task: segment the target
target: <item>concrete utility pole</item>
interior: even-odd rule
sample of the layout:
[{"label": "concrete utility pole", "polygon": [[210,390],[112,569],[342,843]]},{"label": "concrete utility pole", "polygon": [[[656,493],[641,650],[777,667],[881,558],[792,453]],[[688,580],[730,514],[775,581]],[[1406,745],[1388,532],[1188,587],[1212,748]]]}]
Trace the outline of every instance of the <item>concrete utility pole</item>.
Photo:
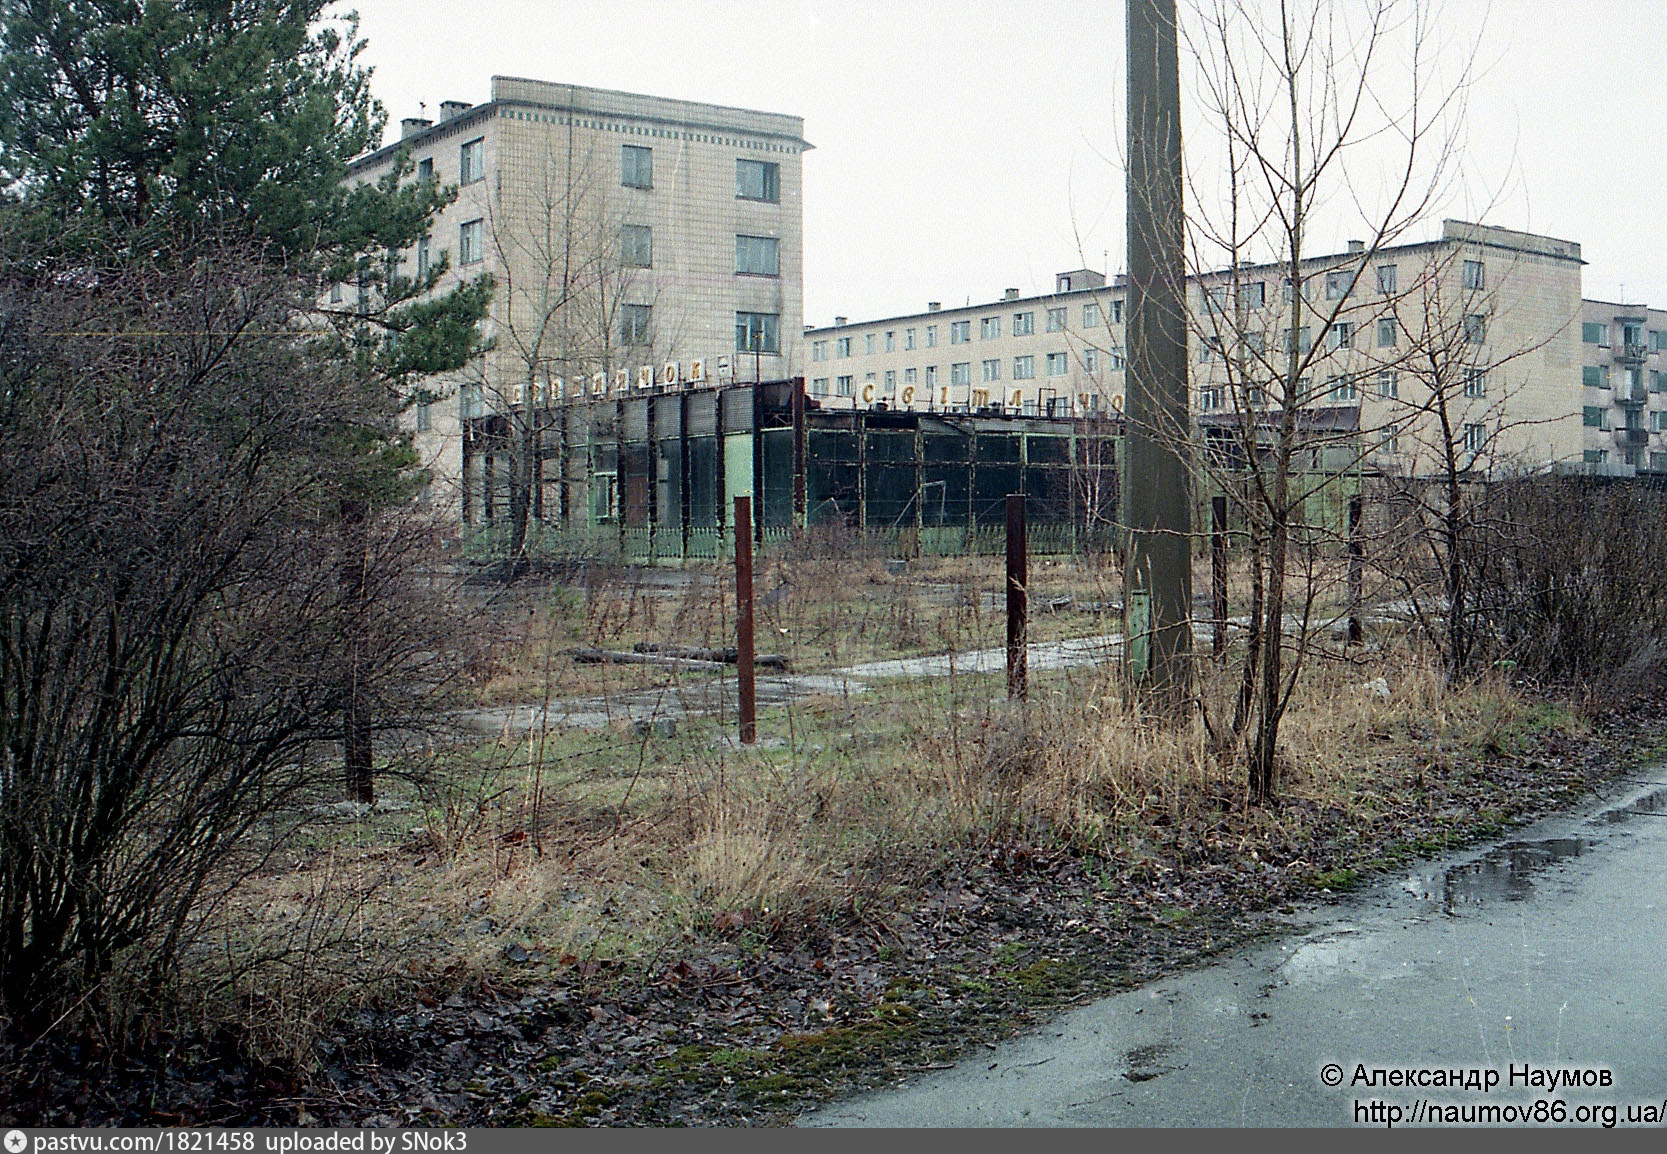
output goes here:
[{"label": "concrete utility pole", "polygon": [[1125,566],[1125,654],[1129,673],[1151,704],[1166,711],[1184,701],[1190,688],[1191,624],[1191,564],[1184,244],[1176,0],[1127,0],[1128,143],[1127,202],[1128,285],[1125,466],[1123,520],[1129,534]]}]

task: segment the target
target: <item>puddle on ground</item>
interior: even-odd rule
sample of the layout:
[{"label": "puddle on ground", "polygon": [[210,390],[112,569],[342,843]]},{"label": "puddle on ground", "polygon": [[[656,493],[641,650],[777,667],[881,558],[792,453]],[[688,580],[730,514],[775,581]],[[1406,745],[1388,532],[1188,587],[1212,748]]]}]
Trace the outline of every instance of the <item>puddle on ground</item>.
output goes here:
[{"label": "puddle on ground", "polygon": [[1533,875],[1554,863],[1583,854],[1593,844],[1590,840],[1578,837],[1562,837],[1531,841],[1517,841],[1504,844],[1477,859],[1440,870],[1416,872],[1403,885],[1406,890],[1422,901],[1434,904],[1443,912],[1452,915],[1470,908],[1501,902],[1528,900],[1534,892]]},{"label": "puddle on ground", "polygon": [[1623,806],[1600,813],[1594,820],[1613,824],[1625,821],[1638,816],[1667,816],[1667,788],[1662,788],[1641,796]]}]

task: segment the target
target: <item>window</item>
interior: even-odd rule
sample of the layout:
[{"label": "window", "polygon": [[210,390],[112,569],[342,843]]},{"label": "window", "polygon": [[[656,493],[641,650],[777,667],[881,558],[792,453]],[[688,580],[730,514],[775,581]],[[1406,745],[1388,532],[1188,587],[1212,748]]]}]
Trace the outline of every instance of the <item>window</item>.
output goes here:
[{"label": "window", "polygon": [[1463,393],[1465,397],[1478,398],[1485,396],[1486,388],[1486,371],[1481,369],[1466,369],[1463,378]]},{"label": "window", "polygon": [[1582,406],[1583,426],[1598,429],[1607,429],[1607,409],[1602,406]]},{"label": "window", "polygon": [[1386,370],[1378,373],[1377,377],[1379,396],[1383,398],[1392,399],[1398,399],[1398,374],[1392,370]]},{"label": "window", "polygon": [[1231,285],[1223,283],[1209,286],[1203,289],[1203,304],[1207,312],[1214,313],[1223,313],[1228,311]]},{"label": "window", "polygon": [[[1097,373],[1099,365],[1099,350],[1091,347],[1084,350],[1082,359],[1084,370],[1091,374]],[[1112,365],[1113,369],[1122,367],[1115,349],[1113,349]]]},{"label": "window", "polygon": [[478,219],[460,224],[459,235],[459,256],[460,264],[466,265],[480,262],[483,258],[483,219]]},{"label": "window", "polygon": [[1396,455],[1398,451],[1398,426],[1393,423],[1382,426],[1379,431],[1378,446],[1378,452],[1383,455]]},{"label": "window", "polygon": [[874,355],[877,350],[877,336],[873,333],[867,333],[864,342],[865,355]]},{"label": "window", "polygon": [[890,394],[895,392],[897,380],[895,370],[886,370],[884,374],[884,384],[886,393]]},{"label": "window", "polygon": [[1219,356],[1223,350],[1222,340],[1220,336],[1211,335],[1204,338],[1200,343],[1198,351],[1198,362],[1203,363],[1208,363]]},{"label": "window", "polygon": [[1352,322],[1337,321],[1331,327],[1328,334],[1330,346],[1333,350],[1353,348],[1354,326]]},{"label": "window", "polygon": [[829,352],[829,343],[826,339],[812,342],[812,361],[827,361]]},{"label": "window", "polygon": [[435,180],[434,160],[430,157],[419,160],[416,170],[416,174],[418,182],[431,183]]},{"label": "window", "polygon": [[894,352],[896,348],[895,330],[887,330],[884,335],[884,348],[887,353]]},{"label": "window", "polygon": [[925,383],[929,388],[937,386],[938,380],[938,365],[926,366]]},{"label": "window", "polygon": [[1113,371],[1122,371],[1124,368],[1124,359],[1123,354],[1120,348],[1114,345],[1107,351],[1108,359],[1108,368]]},{"label": "window", "polygon": [[1348,295],[1353,283],[1353,273],[1347,270],[1339,270],[1326,273],[1325,278],[1325,299],[1329,301],[1341,299]]},{"label": "window", "polygon": [[635,225],[622,225],[621,230],[621,254],[622,263],[625,267],[652,268],[652,230],[649,226]]},{"label": "window", "polygon": [[981,362],[981,381],[986,382],[994,382],[1001,380],[1001,363],[999,359],[987,359]]},{"label": "window", "polygon": [[430,239],[426,235],[418,239],[416,253],[417,275],[419,280],[426,278],[429,272],[431,263],[430,246]]},{"label": "window", "polygon": [[1644,350],[1645,331],[1642,325],[1632,324],[1624,324],[1622,328],[1623,332],[1623,343],[1630,351],[1635,349],[1641,352]]},{"label": "window", "polygon": [[1466,290],[1473,290],[1478,291],[1485,289],[1485,271],[1483,262],[1479,261],[1465,260],[1462,266],[1462,287]]},{"label": "window", "polygon": [[775,277],[780,275],[779,240],[773,237],[737,235],[735,239],[736,247],[736,274]]},{"label": "window", "polygon": [[1486,341],[1486,318],[1478,314],[1471,314],[1464,317],[1464,339],[1467,344],[1480,344]]},{"label": "window", "polygon": [[1016,356],[1013,361],[1012,375],[1014,380],[1035,379],[1035,357],[1032,355]]},{"label": "window", "polygon": [[1652,472],[1660,472],[1667,471],[1667,452],[1652,451],[1649,455],[1649,467]]},{"label": "window", "polygon": [[421,399],[416,402],[414,415],[416,431],[423,432],[432,431],[432,407],[430,401],[426,399]]},{"label": "window", "polygon": [[1110,315],[1112,323],[1121,324],[1124,320],[1124,299],[1116,299],[1110,302]]},{"label": "window", "polygon": [[1265,333],[1259,332],[1245,332],[1241,338],[1242,346],[1246,352],[1254,356],[1260,356],[1265,353],[1266,349]]},{"label": "window", "polygon": [[780,199],[779,178],[779,164],[738,158],[736,162],[736,198],[778,203]]},{"label": "window", "polygon": [[1667,431],[1667,411],[1661,410],[1656,410],[1650,412],[1650,426],[1652,431],[1657,432]]},{"label": "window", "polygon": [[1100,309],[1097,303],[1083,304],[1082,313],[1082,323],[1084,328],[1091,328],[1100,325]]},{"label": "window", "polygon": [[1027,312],[1014,313],[1012,327],[1012,335],[1016,337],[1032,335],[1034,331],[1034,312]]},{"label": "window", "polygon": [[1379,348],[1392,348],[1396,346],[1398,339],[1398,325],[1396,319],[1392,317],[1378,319],[1377,326],[1377,344]]},{"label": "window", "polygon": [[1486,431],[1484,425],[1478,423],[1464,424],[1463,431],[1463,450],[1473,454],[1482,452],[1486,442]]},{"label": "window", "polygon": [[1309,326],[1303,326],[1298,330],[1287,328],[1284,332],[1283,350],[1288,352],[1292,350],[1293,344],[1300,353],[1307,353],[1312,348],[1310,330]]},{"label": "window", "polygon": [[841,375],[836,378],[837,396],[848,398],[854,396],[854,375]]},{"label": "window", "polygon": [[951,384],[970,384],[970,361],[951,364]]},{"label": "window", "polygon": [[1295,298],[1294,284],[1300,285],[1301,294],[1304,300],[1308,299],[1310,294],[1307,282],[1303,280],[1294,281],[1290,278],[1285,278],[1282,284],[1282,299],[1287,303],[1293,302]]},{"label": "window", "polygon": [[1667,351],[1667,331],[1659,330],[1649,330],[1649,348],[1653,352]]},{"label": "window", "polygon": [[903,379],[905,385],[913,384],[917,383],[918,377],[918,371],[915,367],[905,368]]},{"label": "window", "polygon": [[1332,403],[1345,404],[1353,403],[1359,398],[1352,374],[1344,374],[1330,378],[1328,384],[1329,398]]},{"label": "window", "polygon": [[905,350],[914,350],[917,346],[917,330],[913,328],[907,328],[904,333],[904,346]]},{"label": "window", "polygon": [[1378,293],[1387,295],[1397,293],[1398,286],[1397,266],[1392,264],[1377,266],[1376,271]]},{"label": "window", "polygon": [[1609,387],[1608,367],[1600,365],[1587,365],[1582,368],[1583,386],[1605,388]]},{"label": "window", "polygon": [[981,318],[981,339],[994,339],[1001,337],[1001,319],[997,317]]},{"label": "window", "polygon": [[937,343],[937,325],[927,325],[925,331],[925,344],[927,348],[936,347]]},{"label": "window", "polygon": [[1265,303],[1265,282],[1258,281],[1244,284],[1240,286],[1240,299],[1246,308],[1261,308]]},{"label": "window", "polygon": [[812,396],[819,397],[827,397],[829,394],[829,378],[825,377],[821,377],[812,379]]},{"label": "window", "polygon": [[1582,324],[1582,339],[1584,343],[1594,344],[1606,347],[1609,345],[1608,326],[1602,323],[1587,322]]},{"label": "window", "polygon": [[735,318],[736,350],[743,351],[779,354],[779,314],[736,311]]},{"label": "window", "polygon": [[835,356],[840,359],[849,358],[852,354],[852,337],[842,337],[835,340]]},{"label": "window", "polygon": [[1223,406],[1225,399],[1224,389],[1219,385],[1208,385],[1201,388],[1199,392],[1199,409],[1203,411],[1210,411],[1218,409]]},{"label": "window", "polygon": [[1066,328],[1067,310],[1064,306],[1047,309],[1045,319],[1045,331],[1052,333],[1062,331]]},{"label": "window", "polygon": [[478,138],[460,145],[459,176],[459,184],[468,184],[484,179],[484,138]]},{"label": "window", "polygon": [[1607,462],[1608,454],[1607,450],[1598,449],[1594,450],[1589,449],[1583,451],[1583,462],[1590,464],[1602,464]]},{"label": "window", "polygon": [[621,307],[620,318],[620,344],[630,346],[637,346],[650,344],[651,306],[628,304]]},{"label": "window", "polygon": [[1068,356],[1064,351],[1046,354],[1045,365],[1046,376],[1053,377],[1066,375],[1068,371]]},{"label": "window", "polygon": [[623,145],[622,150],[622,186],[644,189],[651,189],[653,185],[652,160],[652,149],[648,147],[629,145]]},{"label": "window", "polygon": [[970,342],[970,320],[950,322],[950,341],[951,345]]},{"label": "window", "polygon": [[1667,373],[1652,370],[1649,375],[1649,391],[1653,393],[1667,392]]},{"label": "window", "polygon": [[331,285],[329,293],[329,301],[333,304],[338,304],[343,302],[343,286],[339,281]]},{"label": "window", "polygon": [[483,388],[479,383],[462,385],[458,391],[460,419],[467,421],[484,415],[484,401]]}]

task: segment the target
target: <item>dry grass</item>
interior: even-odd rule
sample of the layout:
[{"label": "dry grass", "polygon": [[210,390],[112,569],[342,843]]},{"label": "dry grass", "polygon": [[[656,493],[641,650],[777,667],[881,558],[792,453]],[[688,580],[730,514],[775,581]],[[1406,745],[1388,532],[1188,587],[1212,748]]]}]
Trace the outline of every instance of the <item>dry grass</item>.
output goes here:
[{"label": "dry grass", "polygon": [[[1241,755],[1216,750],[1201,719],[1158,726],[1124,701],[1121,683],[1103,668],[1034,675],[1027,707],[1005,702],[1000,675],[885,683],[864,697],[809,699],[764,714],[759,748],[735,747],[719,719],[683,719],[674,737],[637,734],[625,725],[601,732],[552,731],[445,750],[385,791],[408,806],[346,823],[317,821],[279,869],[250,881],[223,923],[242,998],[269,1006],[275,1026],[261,1044],[294,1053],[316,1025],[380,984],[460,984],[559,959],[651,965],[713,928],[771,931],[908,901],[923,875],[958,852],[1010,838],[1066,843],[1113,860],[1139,861],[1195,836],[1246,854],[1291,841],[1304,813],[1324,809],[1346,824],[1372,822],[1389,796],[1545,721],[1498,683],[1449,692],[1425,654],[1397,643],[1377,652],[1312,654],[1283,729],[1282,809],[1247,808]],[[903,652],[1000,644],[1004,622],[963,592],[990,589],[991,558],[964,558],[900,576],[878,561],[847,568],[786,562],[775,585],[793,590],[762,616],[803,668]],[[498,687],[536,688],[532,700],[596,691],[629,667],[564,667],[556,653],[575,640],[618,647],[671,635],[688,644],[720,644],[730,623],[710,581],[698,579],[657,591],[618,589],[534,611]],[[1040,570],[1032,589],[1113,599],[1105,571],[1067,562]],[[1201,694],[1213,719],[1227,716],[1235,671],[1199,659]]]}]

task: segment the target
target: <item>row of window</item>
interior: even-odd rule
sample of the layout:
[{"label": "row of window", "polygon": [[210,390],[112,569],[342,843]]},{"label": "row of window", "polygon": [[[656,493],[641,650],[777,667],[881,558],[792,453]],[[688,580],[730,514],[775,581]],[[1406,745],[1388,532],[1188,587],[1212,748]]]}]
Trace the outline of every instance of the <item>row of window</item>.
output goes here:
[{"label": "row of window", "polygon": [[[1667,330],[1647,330],[1643,324],[1624,323],[1620,326],[1623,346],[1642,351],[1646,349],[1652,353],[1667,351]],[[1608,348],[1611,343],[1611,325],[1599,322],[1583,322],[1582,327],[1582,342]]]},{"label": "row of window", "polygon": [[[1348,404],[1358,402],[1359,392],[1356,374],[1345,373],[1327,377],[1324,394],[1328,404]],[[1484,398],[1487,394],[1487,370],[1472,368],[1464,371],[1460,384],[1462,395],[1467,398]],[[1211,383],[1199,389],[1199,410],[1214,411],[1225,407],[1228,395],[1225,384]],[[1376,373],[1375,381],[1378,397],[1392,400],[1399,398],[1399,373],[1393,369]],[[1246,390],[1246,402],[1249,407],[1262,407],[1263,391],[1253,385]],[[1301,378],[1298,383],[1298,394],[1309,393],[1310,378]]]},{"label": "row of window", "polygon": [[[1587,365],[1582,367],[1582,382],[1585,387],[1611,388],[1611,373],[1609,365]],[[1628,365],[1621,371],[1621,381],[1623,392],[1636,395],[1640,384],[1646,379],[1643,370]],[[1667,371],[1649,370],[1647,375],[1648,391],[1654,393],[1667,392]]]},{"label": "row of window", "polygon": [[[780,203],[780,168],[779,163],[736,158],[736,198],[769,203]],[[647,190],[654,188],[652,147],[636,145],[622,145],[621,162],[621,184],[625,187]]]},{"label": "row of window", "polygon": [[[1053,379],[1070,373],[1070,354],[1063,352],[1045,353],[1042,364],[1046,376]],[[1037,377],[1037,359],[1033,354],[1012,358],[1011,374],[1013,380],[1031,380]],[[985,383],[1002,381],[1003,361],[998,358],[981,361],[979,368],[981,381]],[[972,362],[957,362],[950,365],[949,384],[970,384],[972,380]],[[1083,349],[1082,364],[1085,371],[1092,374],[1100,371],[1101,359],[1098,349]],[[855,385],[855,375],[844,375],[833,379],[837,387],[839,396],[852,396]],[[820,396],[828,395],[830,377],[812,378],[812,394]],[[913,366],[900,371],[903,385],[920,383],[919,370]],[[924,382],[928,387],[938,384],[940,365],[925,366]],[[883,374],[884,383],[889,390],[898,383],[898,370],[886,370]],[[1120,355],[1114,350],[1108,359],[1110,369],[1119,370],[1124,366]],[[864,381],[878,382],[882,377],[870,371]]]},{"label": "row of window", "polygon": [[[735,349],[739,352],[752,352],[768,354],[780,354],[780,314],[742,311],[736,311],[735,316]],[[652,343],[653,306],[642,304],[626,304],[619,307],[618,340],[622,346],[646,346]]]},{"label": "row of window", "polygon": [[[1667,472],[1667,452],[1651,451],[1648,455],[1648,468],[1654,472]],[[1602,449],[1588,449],[1583,452],[1583,462],[1590,464],[1606,464],[1609,460],[1609,451]],[[1623,455],[1624,463],[1636,467],[1642,467],[1644,463],[1643,453],[1640,449],[1630,448],[1625,450]]]},{"label": "row of window", "polygon": [[[736,158],[736,198],[779,204],[780,198],[780,167],[778,163]],[[653,189],[653,149],[647,146],[623,145],[621,156],[621,184],[627,188]],[[460,144],[459,156],[459,184],[467,185],[484,179],[484,136]],[[432,157],[419,161],[417,174],[419,180],[434,180],[434,167]]]},{"label": "row of window", "polygon": [[[812,359],[817,362],[829,359],[830,349],[835,359],[853,356],[853,336],[812,342]],[[1035,311],[1023,311],[1012,314],[1010,333],[1014,337],[1034,335],[1035,330]],[[1045,310],[1045,331],[1050,333],[1066,331],[1068,310],[1065,306]],[[950,344],[971,343],[971,319],[948,323]],[[1002,336],[1003,317],[995,316],[980,319],[980,339],[998,339]],[[1086,328],[1102,324],[1100,305],[1092,303],[1082,305],[1082,325]],[[909,327],[901,330],[902,347],[906,352],[920,347],[920,329]],[[881,333],[863,333],[864,355],[873,355],[880,351]],[[924,325],[924,348],[936,347],[939,342],[939,324]],[[883,331],[883,350],[888,353],[898,349],[899,330]],[[1123,300],[1113,300],[1110,309],[1112,323],[1122,323]]]},{"label": "row of window", "polygon": [[[1343,300],[1355,290],[1357,273],[1355,269],[1331,270],[1323,274],[1324,298],[1328,301]],[[1200,287],[1201,302],[1209,310],[1223,311],[1231,299],[1233,288],[1232,284],[1216,284]],[[1467,291],[1483,291],[1486,287],[1485,263],[1475,260],[1464,260],[1461,267],[1461,287]],[[1266,303],[1266,282],[1250,281],[1238,284],[1237,300],[1240,306],[1246,308],[1260,308]],[[1392,295],[1398,292],[1398,266],[1394,264],[1375,265],[1377,292],[1383,295]],[[1296,294],[1293,281],[1286,277],[1282,283],[1282,300],[1287,303],[1293,302]],[[1303,278],[1299,283],[1304,300],[1311,296],[1310,286],[1315,278]]]},{"label": "row of window", "polygon": [[[1602,430],[1610,430],[1609,409],[1604,406],[1582,406],[1583,426]],[[1645,427],[1643,410],[1625,410],[1623,417],[1623,428],[1642,431]],[[1667,432],[1667,410],[1651,410],[1648,415],[1650,432]]]}]

